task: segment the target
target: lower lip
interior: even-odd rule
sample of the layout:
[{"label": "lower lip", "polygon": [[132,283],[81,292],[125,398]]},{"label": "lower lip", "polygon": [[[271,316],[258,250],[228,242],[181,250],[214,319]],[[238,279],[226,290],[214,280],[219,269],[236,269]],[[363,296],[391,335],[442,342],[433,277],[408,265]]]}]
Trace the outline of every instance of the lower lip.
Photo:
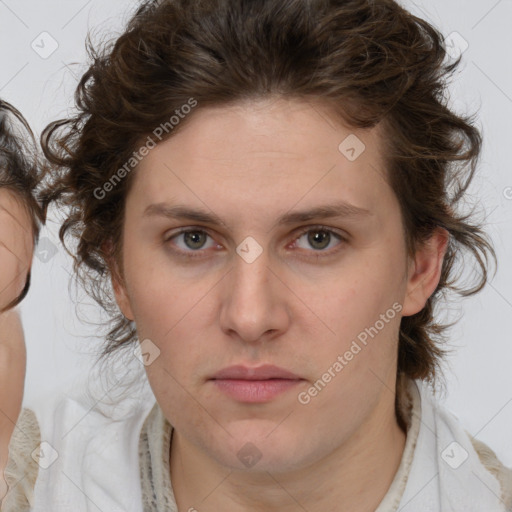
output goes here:
[{"label": "lower lip", "polygon": [[256,380],[217,379],[216,379],[212,381],[220,390],[232,398],[240,402],[257,403],[261,403],[269,401],[281,394],[297,386],[302,380],[280,379]]}]

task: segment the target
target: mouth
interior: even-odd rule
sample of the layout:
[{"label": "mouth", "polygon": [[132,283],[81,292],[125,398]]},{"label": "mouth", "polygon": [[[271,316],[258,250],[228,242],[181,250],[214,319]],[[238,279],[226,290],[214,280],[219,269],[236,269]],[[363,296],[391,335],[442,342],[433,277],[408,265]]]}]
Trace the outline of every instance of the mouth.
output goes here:
[{"label": "mouth", "polygon": [[226,368],[216,373],[210,380],[219,391],[233,399],[239,402],[250,403],[260,403],[269,402],[287,391],[290,391],[305,380],[291,372],[273,365],[265,365],[255,368],[238,365]]}]

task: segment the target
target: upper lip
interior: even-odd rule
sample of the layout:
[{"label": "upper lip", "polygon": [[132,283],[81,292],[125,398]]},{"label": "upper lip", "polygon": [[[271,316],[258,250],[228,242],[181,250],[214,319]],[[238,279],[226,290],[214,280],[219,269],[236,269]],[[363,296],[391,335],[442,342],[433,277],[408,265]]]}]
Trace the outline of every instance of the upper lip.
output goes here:
[{"label": "upper lip", "polygon": [[211,379],[256,380],[281,379],[296,380],[300,380],[300,377],[293,373],[282,368],[272,365],[264,365],[257,367],[249,367],[241,365],[236,365],[234,366],[226,367],[215,374]]}]

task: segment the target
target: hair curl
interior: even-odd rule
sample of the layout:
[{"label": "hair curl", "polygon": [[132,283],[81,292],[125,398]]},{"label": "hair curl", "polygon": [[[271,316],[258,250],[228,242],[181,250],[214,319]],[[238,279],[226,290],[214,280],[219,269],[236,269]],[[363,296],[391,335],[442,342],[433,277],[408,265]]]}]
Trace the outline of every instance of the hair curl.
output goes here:
[{"label": "hair curl", "polygon": [[[94,193],[124,165],[142,140],[193,96],[201,107],[223,105],[272,95],[324,103],[347,125],[366,129],[385,122],[387,176],[400,204],[409,256],[440,226],[451,234],[438,286],[420,313],[401,319],[397,375],[397,412],[404,378],[419,378],[433,382],[445,352],[443,331],[448,327],[434,319],[434,307],[441,295],[449,289],[466,296],[476,293],[486,284],[489,255],[496,259],[493,247],[481,227],[468,215],[458,214],[456,210],[473,177],[481,147],[481,136],[472,118],[458,115],[449,108],[446,94],[449,78],[460,62],[449,60],[441,32],[390,0],[175,0],[145,2],[138,8],[120,37],[95,49],[88,36],[87,47],[91,61],[76,90],[77,115],[51,123],[43,132],[43,150],[55,169],[55,179],[45,195],[47,203],[54,201],[70,210],[59,232],[63,245],[68,234],[76,240],[75,271],[84,287],[113,316],[103,356],[136,339],[135,326],[119,312],[110,288],[111,258],[122,263],[121,238],[125,199],[133,180],[133,171],[100,200]],[[473,287],[459,287],[455,263],[468,250],[482,272]],[[169,138],[184,126],[193,114],[168,133]]]},{"label": "hair curl", "polygon": [[[37,198],[37,188],[43,176],[43,167],[37,156],[36,143],[32,130],[23,116],[14,106],[0,99],[0,188],[5,188],[12,192],[16,198],[21,202],[31,217],[34,246],[37,244],[41,227],[45,221],[45,214]],[[3,308],[0,314],[18,305],[26,296],[30,288],[31,270],[29,269],[23,290],[20,295]]]}]

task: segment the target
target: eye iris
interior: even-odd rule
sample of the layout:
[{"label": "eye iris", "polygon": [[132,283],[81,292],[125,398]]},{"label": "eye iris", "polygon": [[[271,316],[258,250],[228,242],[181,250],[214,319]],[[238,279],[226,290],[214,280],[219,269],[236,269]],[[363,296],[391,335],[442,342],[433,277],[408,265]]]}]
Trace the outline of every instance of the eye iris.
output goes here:
[{"label": "eye iris", "polygon": [[[321,249],[325,248],[329,245],[330,237],[330,233],[326,231],[318,230],[316,231],[310,231],[308,234],[308,242],[314,247]],[[321,247],[314,246],[320,241]],[[326,243],[321,243],[326,241]],[[319,235],[321,236],[316,236]]]},{"label": "eye iris", "polygon": [[[184,238],[185,242],[189,248],[196,249],[200,248],[204,245],[205,241],[205,233],[204,233],[197,231],[192,231],[184,233]],[[189,241],[192,241],[192,245],[189,244]],[[202,236],[203,240],[201,242],[201,238]]]}]

